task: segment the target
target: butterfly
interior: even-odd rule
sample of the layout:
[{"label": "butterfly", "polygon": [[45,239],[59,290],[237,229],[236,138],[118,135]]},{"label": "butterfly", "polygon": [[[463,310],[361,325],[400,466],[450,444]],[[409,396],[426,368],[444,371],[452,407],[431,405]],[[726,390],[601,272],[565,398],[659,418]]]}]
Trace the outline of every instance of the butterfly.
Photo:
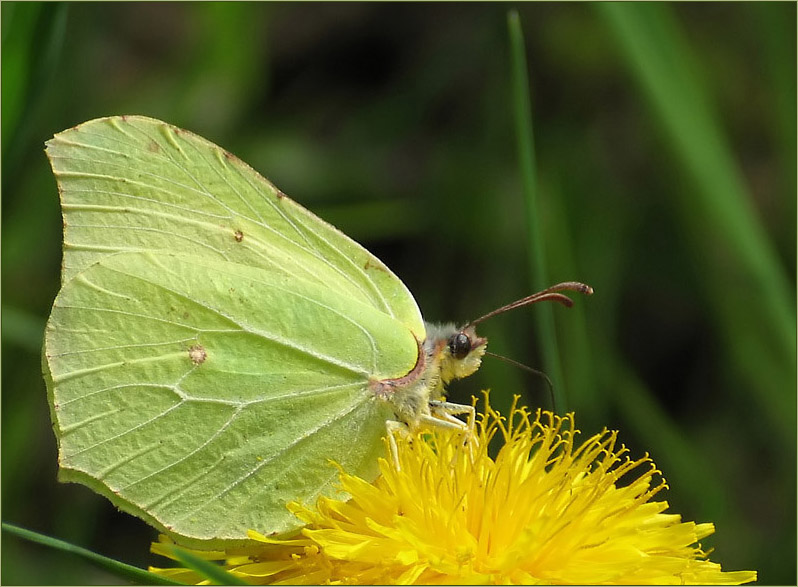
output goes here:
[{"label": "butterfly", "polygon": [[62,280],[45,332],[43,367],[58,448],[60,480],[82,483],[186,545],[208,547],[245,541],[250,528],[266,534],[286,534],[301,526],[285,504],[335,494],[338,470],[331,462],[367,480],[376,478],[387,422],[402,426],[467,426],[454,415],[470,410],[445,401],[445,384],[478,370],[488,342],[474,331],[477,323],[499,312],[547,299],[570,305],[563,289],[591,293],[590,287],[570,281],[520,300],[460,327],[426,325],[409,290],[391,270],[360,245],[292,200],[238,158],[195,134],[141,115],[95,119],[57,134],[45,146],[60,193],[64,228]]}]

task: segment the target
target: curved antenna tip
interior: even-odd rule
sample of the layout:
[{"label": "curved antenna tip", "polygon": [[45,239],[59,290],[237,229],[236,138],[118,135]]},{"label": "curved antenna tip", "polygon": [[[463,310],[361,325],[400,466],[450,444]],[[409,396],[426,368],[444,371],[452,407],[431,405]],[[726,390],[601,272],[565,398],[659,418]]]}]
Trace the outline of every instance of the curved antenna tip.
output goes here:
[{"label": "curved antenna tip", "polygon": [[586,295],[592,295],[594,291],[592,287],[580,282],[571,281],[559,283],[544,290],[521,299],[501,307],[470,322],[463,328],[473,326],[483,321],[494,316],[520,307],[526,306],[543,301],[555,301],[569,307],[573,306],[573,301],[565,295],[560,293],[562,291],[572,291]]}]

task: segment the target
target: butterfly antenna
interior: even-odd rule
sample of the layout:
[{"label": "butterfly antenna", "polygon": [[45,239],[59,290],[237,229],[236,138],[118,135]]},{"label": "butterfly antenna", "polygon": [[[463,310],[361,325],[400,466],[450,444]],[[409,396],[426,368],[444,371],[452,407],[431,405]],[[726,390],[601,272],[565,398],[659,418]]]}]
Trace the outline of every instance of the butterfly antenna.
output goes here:
[{"label": "butterfly antenna", "polygon": [[524,364],[509,358],[502,355],[496,354],[489,351],[485,351],[485,356],[490,356],[503,361],[514,366],[531,373],[542,378],[546,381],[551,401],[552,411],[556,413],[556,403],[553,388],[553,384],[549,377],[544,372],[530,367]]},{"label": "butterfly antenna", "polygon": [[481,317],[468,323],[464,328],[473,326],[490,318],[496,315],[521,307],[544,301],[554,301],[562,304],[567,307],[571,307],[574,303],[569,297],[558,292],[565,291],[572,291],[592,296],[593,288],[585,284],[578,282],[569,281],[557,284],[541,291],[496,309]]}]

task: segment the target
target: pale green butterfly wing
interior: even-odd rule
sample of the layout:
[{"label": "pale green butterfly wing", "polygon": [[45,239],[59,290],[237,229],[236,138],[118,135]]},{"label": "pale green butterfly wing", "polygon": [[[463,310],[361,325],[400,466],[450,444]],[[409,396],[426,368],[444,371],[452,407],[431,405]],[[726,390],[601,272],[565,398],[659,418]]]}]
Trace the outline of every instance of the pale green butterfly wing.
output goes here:
[{"label": "pale green butterfly wing", "polygon": [[208,140],[160,121],[136,115],[92,120],[56,135],[47,145],[47,154],[58,182],[64,218],[64,253],[62,283],[110,253],[138,250],[165,250],[278,270],[298,278],[315,281],[351,299],[365,302],[406,324],[419,340],[424,338],[424,326],[418,307],[406,287],[381,261],[352,240],[287,197],[246,164]]},{"label": "pale green butterfly wing", "polygon": [[245,539],[247,529],[279,533],[296,529],[300,523],[284,507],[291,500],[313,502],[318,495],[331,495],[338,474],[330,460],[365,478],[374,478],[390,408],[370,392],[368,380],[403,376],[416,364],[417,344],[412,331],[388,314],[317,283],[274,270],[251,267],[217,259],[172,255],[161,252],[109,255],[82,271],[64,285],[54,304],[45,343],[53,415],[58,431],[62,477],[90,485],[122,508],[189,542],[206,546]]},{"label": "pale green butterfly wing", "polygon": [[335,475],[331,460],[364,477],[374,476],[385,422],[393,413],[370,393],[369,380],[404,376],[414,367],[425,330],[416,303],[402,282],[368,251],[288,198],[240,160],[206,140],[157,120],[131,116],[93,120],[59,134],[46,145],[61,195],[65,232],[62,286],[47,327],[44,366],[64,479],[81,481],[109,497],[117,505],[186,540],[215,542],[244,539],[249,528],[268,533],[289,531],[299,523],[284,509],[287,500],[310,500],[329,491]]}]

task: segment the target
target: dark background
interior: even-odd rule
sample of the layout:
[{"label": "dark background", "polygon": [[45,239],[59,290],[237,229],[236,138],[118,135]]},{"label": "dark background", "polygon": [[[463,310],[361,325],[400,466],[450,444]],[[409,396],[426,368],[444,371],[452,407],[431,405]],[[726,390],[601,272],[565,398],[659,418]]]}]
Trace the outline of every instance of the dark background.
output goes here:
[{"label": "dark background", "polygon": [[[43,152],[43,142],[59,131],[94,117],[117,114],[147,114],[193,131],[237,154],[288,194],[359,241],[385,261],[409,285],[427,320],[464,322],[530,292],[532,263],[512,112],[506,4],[2,3],[2,519],[140,566],[163,563],[147,552],[155,532],[83,487],[56,483],[57,456],[40,368],[41,333],[59,282],[61,228],[55,183]],[[648,450],[672,488],[661,495],[685,520],[714,521],[718,531],[702,543],[727,570],[758,569],[762,584],[796,582],[796,257],[796,5],[763,2],[690,4],[521,4],[537,155],[539,215],[549,282],[578,278],[597,290],[573,309],[554,308],[563,376],[559,386],[585,435],[615,427],[635,458]],[[117,581],[75,558],[2,535],[2,582],[49,584]],[[478,374],[451,387],[455,401],[490,387],[497,407],[504,409],[515,392],[531,406],[550,404],[543,382],[501,362],[487,360]],[[539,307],[496,318],[480,327],[494,351],[544,370],[535,328]]]}]

